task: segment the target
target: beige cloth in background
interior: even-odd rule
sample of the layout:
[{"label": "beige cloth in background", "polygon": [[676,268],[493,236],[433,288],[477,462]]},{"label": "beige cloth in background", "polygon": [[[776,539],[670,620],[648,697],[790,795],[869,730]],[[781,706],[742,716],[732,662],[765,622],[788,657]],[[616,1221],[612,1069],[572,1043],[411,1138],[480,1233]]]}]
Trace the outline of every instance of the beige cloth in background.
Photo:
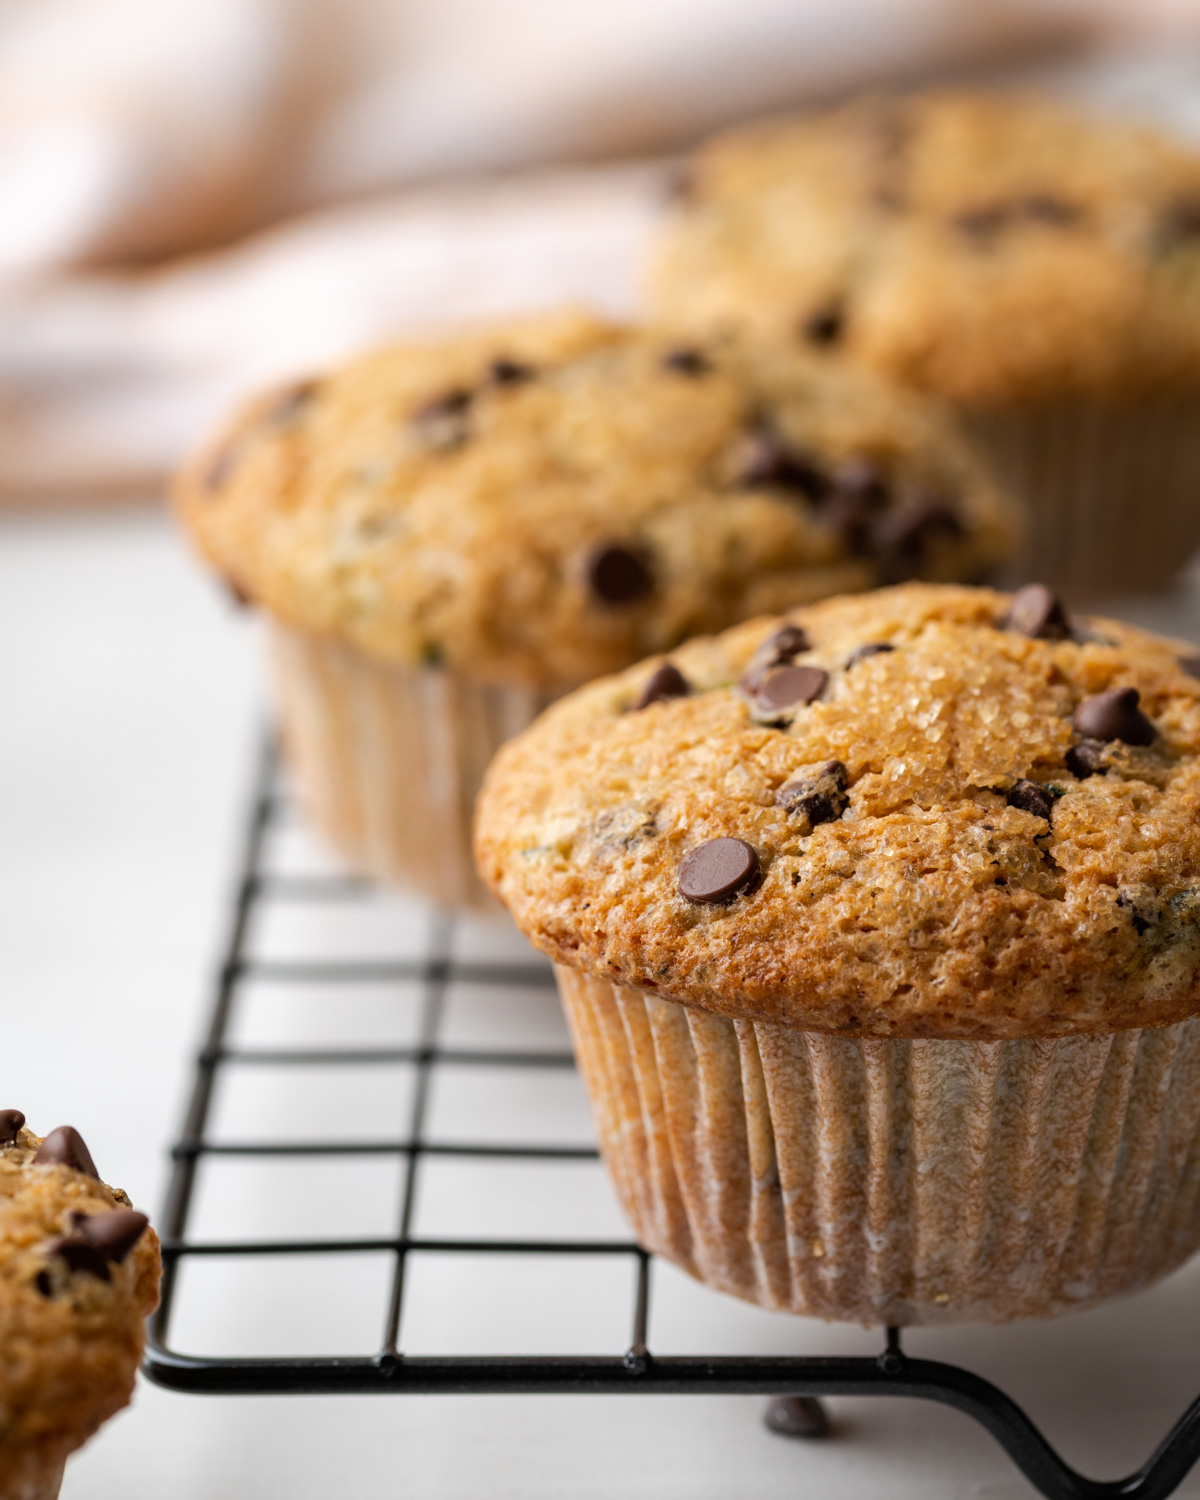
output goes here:
[{"label": "beige cloth in background", "polygon": [[[634,308],[636,269],[659,197],[662,168],[645,166],[545,167],[677,148],[730,118],[883,81],[941,75],[1135,30],[1179,37],[1196,21],[1194,0],[614,0],[72,0],[0,0],[0,500],[156,491],[181,452],[242,392],[408,330],[575,298],[625,313]],[[1176,48],[1152,61],[1098,70],[1107,89],[1154,110],[1188,110],[1200,98],[1187,54]]]}]

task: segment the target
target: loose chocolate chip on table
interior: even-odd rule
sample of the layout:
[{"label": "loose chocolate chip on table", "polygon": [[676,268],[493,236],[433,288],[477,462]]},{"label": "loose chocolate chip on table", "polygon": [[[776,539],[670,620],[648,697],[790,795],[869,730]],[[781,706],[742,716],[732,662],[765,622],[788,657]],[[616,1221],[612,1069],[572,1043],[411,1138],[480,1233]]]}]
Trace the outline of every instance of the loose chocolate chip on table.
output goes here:
[{"label": "loose chocolate chip on table", "polygon": [[84,1272],[104,1281],[110,1280],[108,1259],[103,1251],[79,1235],[57,1237],[46,1246],[48,1255],[61,1257],[72,1272]]},{"label": "loose chocolate chip on table", "polygon": [[1085,738],[1068,750],[1065,757],[1066,768],[1081,781],[1095,774],[1104,774],[1106,770],[1105,762],[1106,748],[1104,742],[1098,739]]},{"label": "loose chocolate chip on table", "polygon": [[812,778],[787,782],[776,791],[774,800],[789,816],[806,815],[812,827],[840,818],[848,803],[846,793],[847,769],[841,760],[831,760]]},{"label": "loose chocolate chip on table", "polygon": [[1187,673],[1195,678],[1200,679],[1200,657],[1193,657],[1179,659],[1179,666]]},{"label": "loose chocolate chip on table", "polygon": [[1049,822],[1051,818],[1054,801],[1054,797],[1047,787],[1033,781],[1023,778],[1018,780],[1006,794],[1006,801],[1009,806],[1017,808]]},{"label": "loose chocolate chip on table", "polygon": [[695,348],[681,347],[667,351],[663,356],[662,363],[667,370],[696,379],[710,372],[711,364],[702,352]]},{"label": "loose chocolate chip on table", "polygon": [[641,558],[627,547],[617,544],[602,544],[589,555],[586,569],[588,581],[593,592],[606,603],[621,604],[636,601],[649,593],[653,586],[651,573]]},{"label": "loose chocolate chip on table", "polygon": [[784,1395],[771,1398],[763,1418],[766,1428],[778,1435],[791,1438],[817,1439],[827,1437],[831,1430],[829,1419],[823,1406],[817,1398],[806,1396]]},{"label": "loose chocolate chip on table", "polygon": [[806,316],[802,323],[802,333],[808,342],[819,347],[829,347],[839,342],[844,335],[846,319],[844,306],[839,302],[831,302],[815,310]]},{"label": "loose chocolate chip on table", "polygon": [[673,664],[666,662],[659,666],[652,674],[643,687],[634,706],[636,710],[644,709],[652,704],[679,697],[687,696],[690,692],[690,686],[686,678]]},{"label": "loose chocolate chip on table", "polygon": [[1140,694],[1135,687],[1111,689],[1083,700],[1075,710],[1072,722],[1078,733],[1084,737],[1104,741],[1118,740],[1134,746],[1145,746],[1151,744],[1157,735],[1154,725],[1139,707]]},{"label": "loose chocolate chip on table", "polygon": [[814,500],[819,500],[828,490],[828,480],[807,458],[793,450],[768,423],[761,423],[745,435],[737,455],[735,467],[737,481],[748,486],[762,485],[797,491]]},{"label": "loose chocolate chip on table", "polygon": [[754,709],[761,715],[781,714],[812,702],[822,693],[828,681],[828,673],[815,666],[782,666],[768,672],[758,687],[754,697]]},{"label": "loose chocolate chip on table", "polygon": [[895,651],[896,647],[889,643],[867,643],[856,648],[848,658],[846,664],[847,668],[862,660],[878,654],[891,653]]},{"label": "loose chocolate chip on table", "polygon": [[16,1141],[20,1131],[26,1123],[26,1118],[22,1111],[14,1109],[0,1110],[0,1144],[10,1144]]},{"label": "loose chocolate chip on table", "polygon": [[508,358],[501,357],[492,361],[489,370],[489,377],[495,385],[513,385],[523,383],[533,379],[536,372],[530,366]]},{"label": "loose chocolate chip on table", "polygon": [[70,1126],[62,1126],[53,1130],[45,1137],[34,1158],[34,1165],[60,1164],[68,1166],[98,1180],[99,1174],[88,1148],[77,1130]]},{"label": "loose chocolate chip on table", "polygon": [[77,1214],[73,1216],[74,1235],[94,1247],[111,1263],[122,1263],[144,1232],[149,1221],[145,1214],[131,1209],[119,1208],[92,1214]]},{"label": "loose chocolate chip on table", "polygon": [[678,879],[680,893],[689,901],[696,904],[719,903],[734,898],[757,876],[759,868],[758,854],[750,844],[736,838],[722,837],[704,843],[688,853],[681,862]]},{"label": "loose chocolate chip on table", "polygon": [[1000,628],[1014,630],[1036,639],[1065,639],[1070,633],[1071,625],[1061,601],[1048,587],[1039,583],[1031,583],[1020,588],[1013,594],[1007,610],[998,623]]}]

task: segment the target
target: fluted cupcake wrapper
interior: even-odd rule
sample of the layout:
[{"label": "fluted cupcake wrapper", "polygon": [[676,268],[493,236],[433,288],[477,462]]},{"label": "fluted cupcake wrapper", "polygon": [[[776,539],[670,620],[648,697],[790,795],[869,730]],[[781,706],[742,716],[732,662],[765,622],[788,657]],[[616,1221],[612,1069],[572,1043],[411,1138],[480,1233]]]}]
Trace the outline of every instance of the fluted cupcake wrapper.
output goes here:
[{"label": "fluted cupcake wrapper", "polygon": [[557,975],[605,1161],[639,1240],[706,1283],[769,1308],[870,1324],[993,1322],[1058,1315],[1152,1283],[1200,1245],[1200,1020],[1103,1036],[987,1042],[845,1038],[726,1018],[559,967]]},{"label": "fluted cupcake wrapper", "polygon": [[348,861],[374,877],[402,884],[444,905],[496,909],[476,875],[471,858],[471,824],[475,799],[488,763],[501,744],[531,723],[549,700],[535,689],[480,684],[440,668],[415,668],[381,662],[336,641],[304,633],[272,620],[269,629],[277,711],[286,755],[300,801],[314,824]]},{"label": "fluted cupcake wrapper", "polygon": [[1171,579],[1200,545],[1200,394],[1125,404],[1080,401],[1039,407],[981,412],[960,409],[957,413],[992,461],[999,476],[1027,508],[1027,531],[1020,564],[1023,577],[1036,577],[1062,590],[1070,601],[1079,602],[1106,594],[1160,586]]}]

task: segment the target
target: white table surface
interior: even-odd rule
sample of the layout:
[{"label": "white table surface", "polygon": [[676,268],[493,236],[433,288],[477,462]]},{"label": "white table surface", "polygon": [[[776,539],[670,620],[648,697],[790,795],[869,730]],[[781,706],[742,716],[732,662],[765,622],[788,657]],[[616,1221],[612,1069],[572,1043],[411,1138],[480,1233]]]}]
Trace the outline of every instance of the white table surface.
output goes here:
[{"label": "white table surface", "polygon": [[[168,1143],[176,1129],[218,945],[260,709],[255,630],[199,575],[158,513],[133,511],[100,517],[5,518],[0,537],[0,1104],[23,1108],[39,1132],[68,1121],[82,1129],[104,1173],[152,1211],[162,1202]],[[822,1444],[786,1442],[762,1430],[762,1401],[740,1398],[203,1398],[171,1394],[142,1383],[133,1404],[68,1465],[65,1500],[247,1500],[251,1497],[678,1497],[1022,1496],[1030,1491],[992,1440],[963,1417],[922,1402],[878,1400],[831,1402],[838,1436]],[[1108,1477],[1138,1464],[1200,1386],[1200,1262],[1148,1293],[1054,1325],[910,1333],[909,1352],[959,1361],[998,1381],[1030,1409],[1071,1461]],[[350,1265],[330,1296],[315,1298],[285,1270],[258,1296],[248,1281],[195,1283],[179,1342],[252,1348],[280,1339],[324,1353],[376,1306],[375,1274]],[[761,1313],[696,1287],[668,1269],[657,1272],[651,1346],[662,1352],[869,1352],[877,1334]],[[210,1230],[319,1223],[323,1214],[386,1232],[395,1184],[347,1164],[322,1178],[266,1187],[234,1176],[200,1197]],[[410,1347],[504,1350],[514,1339],[511,1297],[467,1292],[434,1263],[405,1319]],[[546,1280],[532,1334],[552,1348],[608,1338],[605,1307],[628,1290],[599,1265],[579,1290]],[[428,1211],[447,1232],[471,1232],[487,1215],[543,1212],[538,1200],[493,1202],[450,1176],[431,1186]],[[566,1078],[515,1106],[527,1131],[577,1137],[588,1128],[574,1080]],[[283,1125],[315,1096],[286,1097],[276,1085],[219,1101],[233,1132]],[[1121,601],[1120,613],[1200,640],[1200,591],[1182,589],[1160,600]],[[370,1124],[402,1103],[404,1080],[362,1095],[323,1078],[319,1107]],[[514,1028],[543,1040],[562,1036],[556,1011],[534,996],[507,1017],[464,1010],[455,1025]],[[621,1230],[599,1173],[577,1200],[565,1184],[556,1205],[599,1234]],[[461,1132],[503,1106],[483,1093],[438,1097],[444,1129]],[[404,1030],[406,1002],[377,996],[350,1024]],[[247,1027],[298,1026],[307,1040],[330,1016],[294,1013],[283,1023],[266,1008],[245,1017]],[[374,943],[414,918],[395,906],[360,940]],[[1179,1493],[1200,1497],[1200,1471]]]}]

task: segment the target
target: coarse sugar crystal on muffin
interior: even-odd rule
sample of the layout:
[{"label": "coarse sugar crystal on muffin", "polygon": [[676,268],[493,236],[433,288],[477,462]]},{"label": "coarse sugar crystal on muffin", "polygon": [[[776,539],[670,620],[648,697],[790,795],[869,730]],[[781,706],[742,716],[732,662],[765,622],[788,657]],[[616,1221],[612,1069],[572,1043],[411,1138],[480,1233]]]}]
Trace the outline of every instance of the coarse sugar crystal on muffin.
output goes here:
[{"label": "coarse sugar crystal on muffin", "polygon": [[946,92],[906,97],[875,97],[801,117],[770,120],[719,136],[688,163],[655,262],[651,299],[658,317],[691,330],[740,329],[847,356],[907,385],[947,398],[984,443],[1031,513],[1027,567],[1080,593],[1159,583],[1200,544],[1200,436],[1200,153],[1147,127],[1034,97]]},{"label": "coarse sugar crystal on muffin", "polygon": [[557,693],[698,633],[811,598],[901,577],[975,578],[1005,559],[1014,538],[1013,509],[971,450],[934,410],[876,381],[780,350],[762,353],[732,342],[703,345],[564,313],[372,356],[257,407],[182,476],[178,504],[187,529],[240,595],[264,606],[275,630],[285,740],[315,819],[360,862],[451,900],[473,900],[468,821],[476,787],[491,751]]},{"label": "coarse sugar crystal on muffin", "polygon": [[[1110,620],[1073,615],[1037,584],[1008,597],[989,590],[915,584],[811,606],[698,641],[572,695],[499,753],[480,798],[478,865],[527,936],[554,960],[607,1161],[641,1239],[710,1283],[773,1307],[873,1322],[997,1321],[1062,1312],[1154,1280],[1200,1245],[1200,842],[1200,666],[1194,649]],[[639,708],[647,683],[669,665],[684,686]]]},{"label": "coarse sugar crystal on muffin", "polygon": [[130,1399],[144,1344],[144,1320],[157,1304],[161,1265],[157,1237],[121,1190],[104,1185],[82,1137],[70,1126],[59,1127],[42,1140],[26,1128],[21,1111],[0,1109],[0,1500],[55,1500],[67,1457]]}]

